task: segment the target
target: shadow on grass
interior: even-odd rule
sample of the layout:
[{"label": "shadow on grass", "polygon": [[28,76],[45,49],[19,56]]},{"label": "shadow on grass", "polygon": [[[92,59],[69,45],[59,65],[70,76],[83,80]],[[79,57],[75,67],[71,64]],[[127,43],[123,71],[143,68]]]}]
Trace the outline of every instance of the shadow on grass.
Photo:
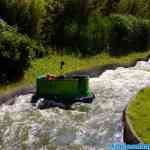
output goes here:
[{"label": "shadow on grass", "polygon": [[2,85],[6,84],[4,85],[19,81],[20,80],[23,78],[24,74],[23,68],[21,68],[21,64],[20,64],[16,61],[14,61],[8,58],[0,57],[0,84]]}]

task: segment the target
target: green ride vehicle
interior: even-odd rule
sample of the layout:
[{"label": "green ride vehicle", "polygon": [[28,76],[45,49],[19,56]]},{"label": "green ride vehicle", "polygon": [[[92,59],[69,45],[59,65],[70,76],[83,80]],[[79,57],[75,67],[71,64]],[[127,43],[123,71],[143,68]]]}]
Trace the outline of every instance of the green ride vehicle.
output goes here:
[{"label": "green ride vehicle", "polygon": [[72,103],[79,102],[90,103],[95,97],[93,93],[91,91],[89,87],[89,77],[87,76],[77,76],[67,77],[61,76],[57,77],[50,75],[43,75],[45,76],[41,76],[37,77],[36,82],[36,93],[32,99],[31,103],[38,103],[38,107],[41,108],[43,108],[55,105],[57,103],[62,104],[60,103],[71,105]]}]

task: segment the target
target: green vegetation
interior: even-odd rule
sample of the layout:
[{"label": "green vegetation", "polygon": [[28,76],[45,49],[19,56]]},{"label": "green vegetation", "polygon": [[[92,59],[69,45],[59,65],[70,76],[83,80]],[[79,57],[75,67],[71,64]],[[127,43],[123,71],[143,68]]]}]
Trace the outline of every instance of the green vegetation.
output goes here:
[{"label": "green vegetation", "polygon": [[[22,88],[35,84],[36,77],[40,75],[50,73],[50,74],[59,75],[63,74],[91,68],[97,66],[101,67],[107,64],[129,64],[136,60],[150,56],[150,0],[0,0],[0,95],[4,94],[8,94]],[[150,116],[149,118],[150,104],[149,100],[150,94],[150,88],[146,88],[139,93],[129,107],[128,115],[134,128],[137,133],[145,143],[150,143]],[[84,113],[88,113],[91,109],[82,105],[79,109],[81,114],[77,114],[74,116],[68,112],[68,117],[72,117],[73,120],[82,122],[84,119]],[[48,132],[42,132],[39,141],[36,146],[37,148],[42,143],[49,144],[49,149],[56,149],[57,146],[48,141]],[[66,133],[74,135],[77,129],[73,129],[61,128],[58,133],[58,137]],[[21,140],[26,140],[28,134],[26,129],[24,126],[20,131]],[[2,123],[3,128],[8,127],[4,124],[11,124],[11,120],[6,113],[5,118],[6,122]],[[41,117],[38,113],[31,113],[31,119],[34,120]],[[82,145],[74,145],[69,147],[72,149],[82,149]],[[64,69],[60,70],[60,62],[65,61]],[[27,146],[26,143],[21,143],[24,150]],[[52,110],[57,112],[59,110],[57,109]]]},{"label": "green vegetation", "polygon": [[25,33],[29,34],[27,35],[38,36],[42,28],[43,20],[42,18],[45,16],[45,0],[0,0],[0,16],[11,25],[16,25],[19,27],[19,31]]},{"label": "green vegetation", "polygon": [[[57,75],[64,74],[64,73],[77,71],[83,69],[88,69],[97,66],[102,66],[106,64],[118,63],[123,64],[129,63],[136,59],[143,58],[144,58],[150,54],[149,50],[148,52],[139,52],[130,54],[125,56],[117,57],[113,57],[106,53],[102,53],[98,55],[91,57],[86,57],[84,58],[80,56],[70,55],[64,55],[62,56],[54,53],[48,56],[49,57],[34,59],[36,60],[31,61],[31,66],[25,73],[24,78],[20,81],[11,84],[0,86],[0,93],[3,94],[9,92],[7,93],[14,91],[18,89],[29,85],[35,83],[35,79],[37,75],[41,75],[44,74],[49,73]],[[61,60],[65,61],[65,65],[63,71],[60,71],[60,62]]]},{"label": "green vegetation", "polygon": [[150,112],[150,89],[149,87],[142,90],[135,96],[133,100],[129,106],[128,112],[127,114],[132,125],[137,134],[144,142],[145,143],[150,143]]},{"label": "green vegetation", "polygon": [[16,29],[8,25],[7,24],[7,23],[2,20],[0,20],[0,63],[0,69],[1,67],[0,74],[0,83],[8,83],[11,81],[16,80],[20,78],[24,72],[24,70],[28,68],[30,64],[30,59],[32,59],[36,57],[40,57],[44,55],[46,52],[46,51],[42,45],[31,39],[28,36],[24,35],[21,34],[16,31]]},{"label": "green vegetation", "polygon": [[65,26],[65,34],[62,35],[66,38],[60,38],[64,40],[60,43],[64,43],[64,47],[69,47],[74,51],[78,51],[83,54],[95,54],[99,53],[103,51],[106,51],[111,54],[116,56],[130,53],[134,51],[144,51],[148,49],[150,41],[150,21],[148,20],[139,19],[135,17],[131,16],[113,15],[109,16],[111,17],[102,16],[92,16],[88,18],[87,23],[84,27],[80,25],[75,22],[73,22]]},{"label": "green vegetation", "polygon": [[131,0],[133,1],[129,0],[120,0],[120,2],[119,2],[117,7],[118,9],[117,8],[117,13],[122,14],[131,14],[136,16],[140,16],[146,18],[148,18],[149,20],[150,16],[150,0]]},{"label": "green vegetation", "polygon": [[[21,62],[25,65],[28,62],[26,62],[29,58],[29,57],[31,58],[38,57],[42,57],[46,51],[42,45],[41,43],[31,39],[26,35],[20,34],[22,33],[17,32],[16,28],[13,27],[8,25],[6,22],[0,19],[0,38],[1,36],[0,43],[0,57],[6,57],[12,59],[16,61],[20,61]],[[24,59],[28,59],[26,61]]]},{"label": "green vegetation", "polygon": [[[96,54],[104,50],[107,50],[116,55],[121,54],[127,53],[131,51],[141,50],[145,50],[149,46],[150,40],[150,21],[144,19],[149,19],[150,15],[149,10],[150,0],[145,1],[145,0],[102,0],[8,0],[0,0],[0,16],[11,25],[17,26],[19,32],[24,33],[33,38],[39,41],[39,40],[46,46],[69,49],[69,53],[71,51],[75,53],[79,52],[85,55],[90,54]],[[118,38],[120,43],[118,45]],[[114,51],[120,51],[115,53]]]},{"label": "green vegetation", "polygon": [[[115,62],[122,63],[126,60],[126,62],[131,61],[137,58],[146,56],[149,52],[150,44],[150,0],[74,0],[0,0],[0,47],[0,68],[4,68],[0,70],[0,84],[4,84],[0,89],[9,89],[33,83],[36,76],[37,75],[49,72],[58,75],[58,74],[92,67],[96,65],[101,65]],[[60,57],[60,53],[64,54],[63,58],[67,65],[66,66],[63,72],[59,72],[59,63],[62,58]],[[45,58],[41,58],[46,55],[48,56]],[[120,56],[117,58],[113,57],[115,56]],[[36,59],[40,57],[41,59]]]}]

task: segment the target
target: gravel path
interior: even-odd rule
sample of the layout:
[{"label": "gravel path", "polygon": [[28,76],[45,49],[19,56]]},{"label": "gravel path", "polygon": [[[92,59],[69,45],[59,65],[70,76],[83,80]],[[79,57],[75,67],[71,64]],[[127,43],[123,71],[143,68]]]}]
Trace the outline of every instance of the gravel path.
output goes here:
[{"label": "gravel path", "polygon": [[12,105],[7,105],[5,104],[0,107],[0,150],[68,150],[107,150],[110,143],[122,143],[122,127],[121,122],[122,112],[125,107],[132,96],[136,94],[138,91],[146,86],[150,86],[150,61],[146,62],[139,61],[135,67],[127,68],[118,68],[115,70],[108,70],[103,73],[99,78],[90,78],[90,86],[96,97],[92,104],[83,104],[77,103],[72,106],[76,110],[65,110],[57,108],[48,109],[44,110],[39,110],[34,107],[30,104],[30,100],[32,96],[32,94],[16,97],[15,103]]}]

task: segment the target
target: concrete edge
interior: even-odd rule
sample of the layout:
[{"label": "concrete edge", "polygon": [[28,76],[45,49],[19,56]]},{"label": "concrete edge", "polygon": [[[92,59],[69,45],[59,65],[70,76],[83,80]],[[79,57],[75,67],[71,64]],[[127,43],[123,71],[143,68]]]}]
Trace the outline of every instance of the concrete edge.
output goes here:
[{"label": "concrete edge", "polygon": [[5,94],[1,96],[0,97],[0,105],[4,104],[2,103],[13,104],[15,99],[14,98],[19,96],[22,95],[30,94],[31,93],[35,93],[36,90],[35,85],[29,85],[31,86],[20,88],[22,89],[16,90],[16,91],[9,94]]},{"label": "concrete edge", "polygon": [[123,132],[123,139],[125,143],[130,144],[135,144],[144,143],[136,133],[134,129],[128,116],[128,109],[130,105],[133,100],[133,98],[128,104],[126,108],[124,109],[123,114],[123,129],[124,127]]},{"label": "concrete edge", "polygon": [[144,58],[135,59],[135,60],[125,64],[116,63],[103,65],[104,66],[98,66],[88,69],[78,71],[65,74],[66,76],[79,75],[89,75],[89,77],[97,77],[101,75],[105,70],[109,70],[110,69],[114,70],[119,67],[123,67],[126,68],[135,66],[138,61],[148,61],[150,57],[150,54],[148,55]]}]

